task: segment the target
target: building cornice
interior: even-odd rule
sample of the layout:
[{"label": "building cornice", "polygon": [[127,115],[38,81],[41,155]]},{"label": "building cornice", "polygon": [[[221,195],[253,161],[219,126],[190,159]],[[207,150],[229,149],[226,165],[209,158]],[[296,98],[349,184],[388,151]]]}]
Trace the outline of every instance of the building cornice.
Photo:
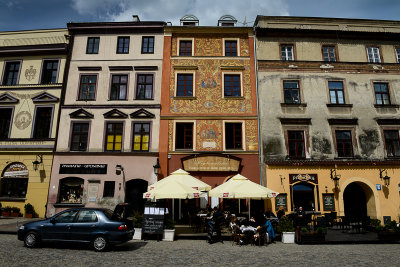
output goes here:
[{"label": "building cornice", "polygon": [[68,46],[65,42],[61,44],[47,44],[35,45],[13,46],[0,46],[0,56],[4,57],[7,56],[16,56],[18,57],[32,55],[58,55],[67,54]]},{"label": "building cornice", "polygon": [[264,163],[270,166],[297,166],[295,167],[304,166],[328,166],[335,167],[335,165],[340,166],[365,166],[367,165],[372,167],[377,166],[400,165],[400,158],[393,158],[395,159],[375,160],[358,160],[354,159],[338,160],[284,160],[265,160]]}]

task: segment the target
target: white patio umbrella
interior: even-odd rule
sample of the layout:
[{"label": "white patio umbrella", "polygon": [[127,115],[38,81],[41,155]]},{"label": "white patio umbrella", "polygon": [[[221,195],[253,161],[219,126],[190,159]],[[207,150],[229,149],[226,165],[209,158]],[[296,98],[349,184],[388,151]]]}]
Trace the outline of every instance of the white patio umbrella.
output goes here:
[{"label": "white patio umbrella", "polygon": [[148,187],[148,191],[150,191],[159,186],[172,181],[176,181],[180,183],[193,188],[200,191],[207,191],[211,190],[211,186],[192,176],[187,172],[181,169],[178,169],[170,174],[170,175],[153,184]]},{"label": "white patio umbrella", "polygon": [[[213,197],[237,199],[269,199],[277,196],[279,193],[251,181],[247,178],[239,174],[237,174],[231,178],[231,179],[217,187],[209,191],[209,196]],[[250,200],[249,202],[249,219],[250,217]]]}]

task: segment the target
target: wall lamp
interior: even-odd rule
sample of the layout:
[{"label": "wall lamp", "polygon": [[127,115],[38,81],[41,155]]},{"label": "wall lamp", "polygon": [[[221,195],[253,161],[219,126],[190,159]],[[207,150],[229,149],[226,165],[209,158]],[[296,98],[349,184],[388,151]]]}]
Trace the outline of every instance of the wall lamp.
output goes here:
[{"label": "wall lamp", "polygon": [[285,180],[285,177],[282,177],[282,175],[280,175],[281,185],[283,184],[283,180]]},{"label": "wall lamp", "polygon": [[330,176],[334,183],[335,187],[335,188],[339,188],[339,185],[340,175],[337,175],[336,172],[336,167],[335,169],[331,169],[330,171],[330,173],[331,171]]},{"label": "wall lamp", "polygon": [[43,155],[36,155],[36,160],[32,162],[34,171],[37,171],[40,164],[43,164]]},{"label": "wall lamp", "polygon": [[159,171],[161,167],[159,163],[159,159],[158,157],[155,165],[153,165],[155,175],[158,176],[159,172]]},{"label": "wall lamp", "polygon": [[[382,180],[383,178],[384,184],[387,188],[390,184],[390,178],[387,174],[387,169],[379,169],[380,175],[380,179]],[[385,176],[383,176],[383,172],[385,172]]]}]

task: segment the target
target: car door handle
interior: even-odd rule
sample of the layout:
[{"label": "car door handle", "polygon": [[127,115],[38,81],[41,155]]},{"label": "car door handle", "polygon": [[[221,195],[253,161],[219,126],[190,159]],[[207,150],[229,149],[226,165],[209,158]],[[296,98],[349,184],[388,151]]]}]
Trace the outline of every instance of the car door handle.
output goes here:
[{"label": "car door handle", "polygon": [[70,225],[66,225],[66,227],[68,230],[72,228],[71,227]]},{"label": "car door handle", "polygon": [[95,225],[91,225],[91,228],[95,228],[97,226]]}]

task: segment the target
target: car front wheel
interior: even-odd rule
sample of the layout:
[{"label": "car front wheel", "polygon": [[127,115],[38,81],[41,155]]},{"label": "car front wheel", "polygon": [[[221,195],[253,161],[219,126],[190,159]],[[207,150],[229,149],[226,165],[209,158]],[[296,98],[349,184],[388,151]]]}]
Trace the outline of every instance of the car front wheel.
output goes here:
[{"label": "car front wheel", "polygon": [[93,249],[98,252],[101,252],[107,250],[108,246],[109,246],[108,241],[104,236],[97,236],[93,241],[92,246],[93,244]]},{"label": "car front wheel", "polygon": [[26,247],[31,248],[37,247],[39,243],[40,239],[39,240],[39,235],[35,232],[28,232],[25,237],[24,239],[24,243]]}]

